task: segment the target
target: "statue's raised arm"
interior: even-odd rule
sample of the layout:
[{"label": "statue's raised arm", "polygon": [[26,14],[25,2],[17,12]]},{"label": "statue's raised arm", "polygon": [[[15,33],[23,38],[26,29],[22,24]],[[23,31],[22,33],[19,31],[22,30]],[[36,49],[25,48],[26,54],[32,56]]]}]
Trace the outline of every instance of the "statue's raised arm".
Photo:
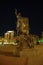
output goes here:
[{"label": "statue's raised arm", "polygon": [[17,9],[15,9],[15,14],[17,18],[18,19],[21,15],[21,13],[19,13],[21,12],[17,13]]},{"label": "statue's raised arm", "polygon": [[17,9],[15,9],[15,14],[17,17]]}]

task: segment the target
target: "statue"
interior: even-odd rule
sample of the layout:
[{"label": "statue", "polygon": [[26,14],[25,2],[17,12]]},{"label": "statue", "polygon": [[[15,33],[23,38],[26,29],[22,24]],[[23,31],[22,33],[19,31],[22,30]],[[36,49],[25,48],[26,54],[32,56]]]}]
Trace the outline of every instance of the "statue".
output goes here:
[{"label": "statue", "polygon": [[21,22],[22,22],[21,19],[21,13],[17,13],[17,9],[15,9],[15,13],[17,18],[17,25],[16,27],[17,33],[18,36],[20,32]]},{"label": "statue", "polygon": [[17,14],[17,9],[15,9],[15,13],[17,18],[17,25],[16,29],[17,31],[17,35],[21,33],[23,34],[27,34],[28,36],[29,30],[29,26],[28,21],[29,21],[27,17],[22,17],[20,12],[18,13]]}]

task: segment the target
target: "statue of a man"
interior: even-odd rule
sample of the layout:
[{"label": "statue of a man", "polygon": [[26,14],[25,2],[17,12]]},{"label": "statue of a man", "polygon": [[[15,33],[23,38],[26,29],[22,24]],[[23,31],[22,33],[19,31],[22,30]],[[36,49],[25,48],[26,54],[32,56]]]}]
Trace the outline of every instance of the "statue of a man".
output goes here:
[{"label": "statue of a man", "polygon": [[15,12],[17,19],[17,25],[16,30],[17,28],[17,35],[20,31],[21,23],[21,17],[22,19],[21,14],[22,13],[17,13],[17,10],[15,10]]}]

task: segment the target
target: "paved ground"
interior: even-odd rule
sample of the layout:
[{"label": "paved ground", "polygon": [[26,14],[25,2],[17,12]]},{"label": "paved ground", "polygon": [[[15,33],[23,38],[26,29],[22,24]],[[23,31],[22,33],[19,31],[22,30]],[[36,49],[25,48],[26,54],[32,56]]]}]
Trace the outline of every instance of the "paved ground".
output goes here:
[{"label": "paved ground", "polygon": [[[37,46],[33,46],[35,47],[31,49],[27,48],[23,48],[23,49],[20,53],[20,57],[16,57],[10,56],[12,55],[8,56],[4,56],[6,55],[2,53],[4,51],[5,52],[10,50],[10,54],[11,54],[11,51],[14,51],[15,48],[14,47],[6,48],[5,50],[5,47],[3,48],[0,47],[0,65],[43,65],[43,45],[35,45]],[[6,54],[7,54],[7,53],[6,52]]]}]

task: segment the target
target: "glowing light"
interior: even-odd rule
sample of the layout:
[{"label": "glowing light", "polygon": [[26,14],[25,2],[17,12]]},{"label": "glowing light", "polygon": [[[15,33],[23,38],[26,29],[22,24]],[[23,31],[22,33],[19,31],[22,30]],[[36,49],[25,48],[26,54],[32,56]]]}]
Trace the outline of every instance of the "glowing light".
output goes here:
[{"label": "glowing light", "polygon": [[43,39],[40,39],[39,42],[43,42]]}]

